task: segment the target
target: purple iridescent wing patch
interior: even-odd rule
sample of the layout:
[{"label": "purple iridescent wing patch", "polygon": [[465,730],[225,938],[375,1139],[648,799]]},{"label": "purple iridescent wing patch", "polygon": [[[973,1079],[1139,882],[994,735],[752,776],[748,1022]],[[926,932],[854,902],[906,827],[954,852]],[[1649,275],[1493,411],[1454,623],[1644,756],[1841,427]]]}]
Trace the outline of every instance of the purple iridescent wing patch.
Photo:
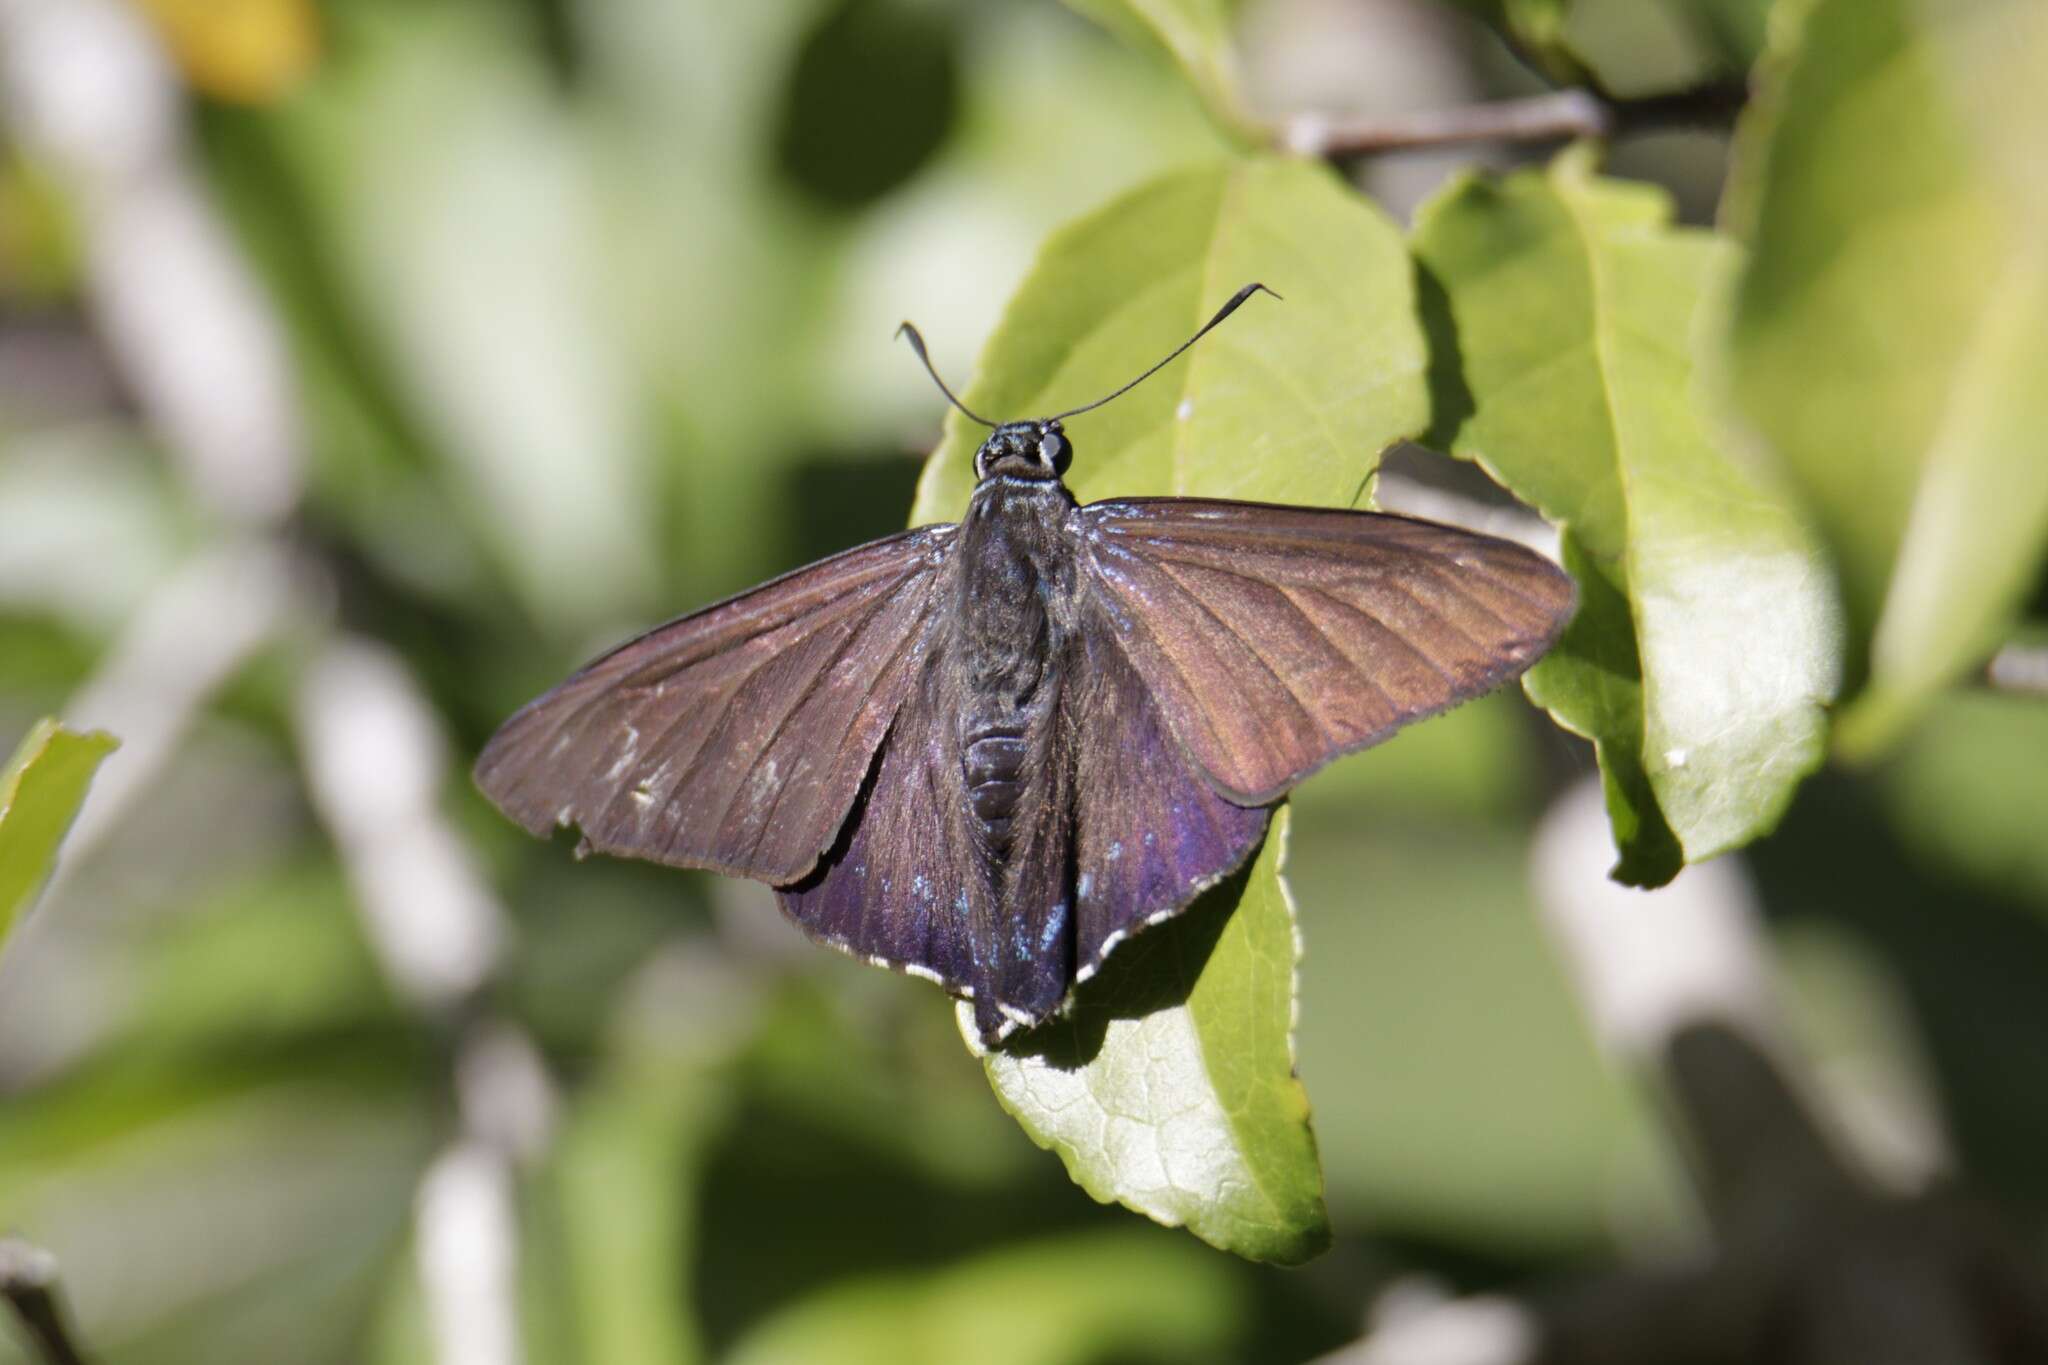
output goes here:
[{"label": "purple iridescent wing patch", "polygon": [[840,838],[808,878],[777,890],[784,911],[813,938],[861,957],[931,978],[956,994],[972,993],[977,979],[969,925],[992,914],[991,889],[974,850],[957,779],[957,749],[943,711],[928,698],[938,679],[928,670],[913,704],[901,708]]},{"label": "purple iridescent wing patch", "polygon": [[1201,777],[1170,733],[1150,692],[1106,631],[1089,636],[1087,685],[1095,692],[1089,704],[1076,709],[1082,775],[1076,794],[1076,979],[1084,980],[1094,973],[1110,950],[1133,931],[1185,908],[1201,891],[1233,872],[1257,846],[1268,822],[1268,808],[1233,805]]}]

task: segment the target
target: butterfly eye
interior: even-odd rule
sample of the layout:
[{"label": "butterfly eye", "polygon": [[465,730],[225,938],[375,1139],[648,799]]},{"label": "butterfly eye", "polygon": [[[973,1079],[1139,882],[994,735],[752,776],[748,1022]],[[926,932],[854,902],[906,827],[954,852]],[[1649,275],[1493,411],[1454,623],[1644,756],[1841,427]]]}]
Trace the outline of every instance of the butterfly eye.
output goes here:
[{"label": "butterfly eye", "polygon": [[1048,431],[1042,436],[1038,450],[1040,462],[1049,467],[1057,474],[1064,475],[1071,461],[1072,455],[1071,445],[1059,431]]}]

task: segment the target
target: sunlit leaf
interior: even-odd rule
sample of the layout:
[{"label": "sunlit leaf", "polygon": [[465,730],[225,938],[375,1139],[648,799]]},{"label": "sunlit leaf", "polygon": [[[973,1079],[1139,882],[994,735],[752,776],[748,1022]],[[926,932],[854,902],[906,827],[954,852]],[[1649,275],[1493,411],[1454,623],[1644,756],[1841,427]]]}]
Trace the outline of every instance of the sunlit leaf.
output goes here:
[{"label": "sunlit leaf", "polygon": [[119,745],[113,736],[97,731],[81,733],[66,729],[55,719],[45,718],[34,725],[0,773],[0,945],[53,868],[61,842],[84,799],[89,782],[99,763]]},{"label": "sunlit leaf", "polygon": [[1260,140],[1258,123],[1244,101],[1233,28],[1239,0],[1066,0],[1067,4],[1137,45],[1162,48],[1184,75],[1218,123],[1253,143]]},{"label": "sunlit leaf", "polygon": [[[1074,1179],[1098,1199],[1119,1202],[1168,1225],[1184,1225],[1210,1243],[1254,1259],[1296,1264],[1324,1250],[1330,1236],[1306,1094],[1296,1077],[1293,1042],[1295,971],[1298,945],[1293,908],[1280,873],[1288,825],[1284,807],[1253,866],[1222,884],[1173,921],[1142,933],[1118,949],[1103,972],[1080,989],[1069,1016],[984,1059],[997,1094],[1034,1140],[1059,1154]],[[974,1036],[971,1008],[961,1006],[962,1036]]]},{"label": "sunlit leaf", "polygon": [[1583,610],[1555,651],[1526,678],[1528,694],[1598,746],[1624,881],[1658,885],[1690,862],[1739,846],[1771,828],[1799,780],[1820,762],[1839,644],[1823,563],[1785,497],[1727,446],[1699,401],[1694,372],[1695,337],[1730,250],[1711,233],[1673,228],[1660,193],[1597,178],[1583,150],[1564,154],[1549,171],[1457,182],[1419,213],[1414,247],[1426,273],[1425,304],[1437,340],[1438,438],[1565,527],[1566,560],[1582,583]]},{"label": "sunlit leaf", "polygon": [[[1161,358],[1246,281],[1263,281],[1285,301],[1260,296],[1177,363],[1121,399],[1069,424],[1076,454],[1069,484],[1083,502],[1112,496],[1170,493],[1324,505],[1357,505],[1382,448],[1421,429],[1427,417],[1424,346],[1414,319],[1412,274],[1398,232],[1385,217],[1320,167],[1293,161],[1247,158],[1157,179],[1053,235],[986,346],[966,403],[997,421],[1041,415],[1098,398]],[[973,486],[972,457],[984,430],[953,413],[921,479],[912,522],[957,519]]]},{"label": "sunlit leaf", "polygon": [[2048,144],[2048,9],[2030,0],[1818,0],[1742,141],[1730,215],[1752,240],[1751,264],[1741,277],[1730,341],[1737,399],[1806,492],[1837,561],[1852,632],[1852,678],[1862,685],[1840,722],[1840,747],[1858,756],[1887,745],[1937,691],[1989,654],[2010,622],[2048,540],[2048,225],[2038,149]]}]

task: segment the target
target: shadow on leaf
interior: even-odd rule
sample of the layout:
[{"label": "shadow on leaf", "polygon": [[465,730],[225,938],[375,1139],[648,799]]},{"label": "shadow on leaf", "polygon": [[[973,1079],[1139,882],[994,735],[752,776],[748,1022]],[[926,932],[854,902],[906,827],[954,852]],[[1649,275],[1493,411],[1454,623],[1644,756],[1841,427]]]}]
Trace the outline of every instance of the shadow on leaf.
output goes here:
[{"label": "shadow on leaf", "polygon": [[1012,1036],[996,1050],[1015,1057],[1035,1057],[1060,1070],[1077,1070],[1092,1065],[1102,1048],[1112,1020],[1137,1019],[1186,1004],[1231,916],[1244,896],[1264,840],[1249,853],[1238,869],[1170,919],[1140,931],[1114,949],[1096,974],[1077,988],[1067,1012],[1035,1028]]}]

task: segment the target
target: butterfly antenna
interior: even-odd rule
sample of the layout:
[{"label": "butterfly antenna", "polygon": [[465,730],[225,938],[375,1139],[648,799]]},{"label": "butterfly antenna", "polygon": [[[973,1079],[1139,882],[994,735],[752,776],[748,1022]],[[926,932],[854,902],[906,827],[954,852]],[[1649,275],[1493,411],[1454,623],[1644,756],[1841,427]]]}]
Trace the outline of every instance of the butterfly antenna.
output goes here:
[{"label": "butterfly antenna", "polygon": [[929,358],[924,341],[914,325],[906,321],[898,327],[897,336],[907,336],[912,348],[934,382],[952,405],[973,421],[995,429],[999,424],[982,417],[972,411],[954,394],[937,373]]},{"label": "butterfly antenna", "polygon": [[1202,337],[1225,320],[1255,293],[1263,292],[1276,299],[1282,298],[1278,294],[1262,284],[1254,282],[1246,285],[1233,295],[1212,318],[1182,344],[1146,371],[1108,395],[1091,403],[1061,413],[1047,420],[1058,421],[1100,407],[1132,389],[1173,361]]}]

